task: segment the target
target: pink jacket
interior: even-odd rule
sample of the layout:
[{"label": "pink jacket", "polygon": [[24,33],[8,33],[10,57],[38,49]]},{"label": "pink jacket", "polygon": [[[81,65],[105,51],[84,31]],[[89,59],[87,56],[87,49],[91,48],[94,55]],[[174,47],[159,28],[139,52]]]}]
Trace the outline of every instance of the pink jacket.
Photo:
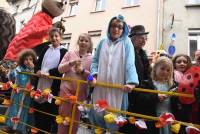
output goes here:
[{"label": "pink jacket", "polygon": [[[76,74],[74,67],[69,65],[69,62],[80,58],[79,53],[78,51],[70,51],[66,53],[60,64],[58,68],[59,72],[64,73],[63,78],[68,77],[70,77],[74,79],[87,80],[87,77],[89,74],[90,67],[92,59],[92,55],[89,53],[83,56],[82,55],[81,61],[82,65],[85,70],[85,73],[83,74]],[[60,92],[60,97],[62,97],[68,95],[75,95],[75,92],[77,87],[76,82],[61,81]],[[87,84],[81,84],[81,88],[80,91],[81,91],[79,95],[79,100],[84,100],[87,96]]]}]

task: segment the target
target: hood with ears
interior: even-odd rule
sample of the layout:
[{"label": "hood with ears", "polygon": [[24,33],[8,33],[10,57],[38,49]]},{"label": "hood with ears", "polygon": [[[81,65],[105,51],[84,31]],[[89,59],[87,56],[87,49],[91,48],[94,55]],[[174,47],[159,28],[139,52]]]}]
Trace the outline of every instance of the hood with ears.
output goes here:
[{"label": "hood with ears", "polygon": [[127,24],[124,20],[124,17],[121,15],[119,15],[114,17],[110,20],[107,31],[107,37],[111,40],[110,30],[111,26],[111,22],[116,19],[121,21],[122,23],[123,21],[123,32],[120,38],[122,38],[127,37],[129,33],[129,29]]}]

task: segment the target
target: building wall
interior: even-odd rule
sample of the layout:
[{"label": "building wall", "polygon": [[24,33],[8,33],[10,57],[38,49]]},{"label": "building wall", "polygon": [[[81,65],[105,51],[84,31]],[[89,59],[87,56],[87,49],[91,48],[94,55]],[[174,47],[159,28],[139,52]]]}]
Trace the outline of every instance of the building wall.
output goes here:
[{"label": "building wall", "polygon": [[99,37],[92,37],[95,48],[97,44],[100,39],[106,35],[106,34],[108,23],[112,17],[121,14],[125,17],[127,23],[131,26],[135,25],[140,24],[144,25],[146,27],[146,31],[150,32],[148,39],[149,39],[146,46],[144,48],[148,50],[149,54],[150,52],[155,50],[156,49],[156,45],[157,23],[157,2],[153,0],[149,1],[150,0],[140,0],[138,6],[135,6],[127,8],[124,7],[123,0],[118,0],[116,3],[116,0],[110,0],[106,1],[105,10],[101,12],[94,12],[95,10],[95,0],[79,0],[78,5],[78,7],[76,15],[74,16],[69,17],[68,15],[70,10],[70,4],[68,3],[66,10],[61,16],[54,19],[55,21],[60,19],[60,17],[65,17],[66,23],[65,21],[66,33],[72,33],[72,35],[70,43],[70,49],[72,49],[76,48],[76,44],[78,37],[80,33],[87,33],[88,31],[101,30],[101,36]]},{"label": "building wall", "polygon": [[[99,36],[92,37],[94,44],[95,48],[100,39],[106,36],[107,29],[108,23],[112,17],[121,14],[125,17],[127,24],[131,26],[140,24],[145,26],[146,30],[150,32],[148,38],[147,44],[145,47],[148,53],[156,50],[161,41],[161,31],[162,17],[160,17],[162,9],[158,9],[158,5],[159,5],[158,1],[163,1],[161,0],[156,1],[154,0],[139,0],[139,4],[132,6],[127,7],[124,3],[125,0],[105,0],[106,2],[105,6],[105,10],[100,12],[95,12],[96,0],[69,0],[67,5],[66,10],[61,16],[54,18],[54,22],[58,21],[62,16],[66,20],[65,25],[66,29],[65,34],[70,35],[71,33],[71,39],[64,39],[63,42],[71,43],[69,49],[76,49],[77,47],[76,43],[79,35],[82,33],[86,33],[89,31],[101,30],[101,35]],[[31,2],[38,2],[36,8],[32,6],[31,8],[27,8],[28,4],[28,0],[18,0],[20,1],[11,6],[15,9],[16,5],[19,5],[19,8],[16,14],[14,14],[15,18],[16,18],[17,32],[24,26],[20,23],[24,20],[24,24],[31,18],[33,14],[41,10],[41,6],[42,0],[31,0]],[[70,1],[78,1],[78,6],[77,11],[75,16],[69,16],[70,8]]]},{"label": "building wall", "polygon": [[11,3],[11,2],[9,3],[5,0],[1,0],[0,3],[1,6],[0,7],[4,8],[6,10],[12,14],[13,14],[14,17],[16,21],[16,33],[18,33],[21,29],[30,19],[34,14],[40,10],[41,10],[41,4],[42,0],[31,0],[29,4],[29,0],[18,0],[15,2]]},{"label": "building wall", "polygon": [[[165,0],[164,3],[164,15],[163,36],[163,40],[165,47],[166,51],[167,50],[169,45],[171,42],[170,35],[173,33],[175,33],[177,37],[175,42],[176,50],[176,54],[180,53],[189,54],[188,37],[189,29],[193,28],[198,29],[200,28],[200,19],[199,15],[200,11],[200,6],[196,5],[189,5],[189,0]],[[172,17],[174,13],[174,20],[172,28],[171,29]]]}]

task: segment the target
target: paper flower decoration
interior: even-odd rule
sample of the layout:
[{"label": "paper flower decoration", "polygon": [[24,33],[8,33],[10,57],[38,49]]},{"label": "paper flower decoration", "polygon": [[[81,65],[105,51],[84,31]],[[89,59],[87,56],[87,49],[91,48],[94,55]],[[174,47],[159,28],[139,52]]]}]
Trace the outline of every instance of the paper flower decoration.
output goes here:
[{"label": "paper flower decoration", "polygon": [[108,107],[108,104],[106,100],[99,100],[95,103],[101,108],[105,108],[104,109]]},{"label": "paper flower decoration", "polygon": [[179,133],[181,125],[179,124],[181,123],[174,123],[176,124],[172,124],[171,127],[171,131],[177,134]]},{"label": "paper flower decoration", "polygon": [[95,134],[103,134],[103,130],[99,128],[96,128],[95,130]]},{"label": "paper flower decoration", "polygon": [[70,121],[70,118],[69,117],[65,117],[63,121],[64,126],[65,125],[69,125]]},{"label": "paper flower decoration", "polygon": [[39,130],[35,128],[31,128],[31,133],[34,134],[38,133]]},{"label": "paper flower decoration", "polygon": [[12,89],[14,93],[18,94],[20,90],[17,86],[16,88],[14,88]]},{"label": "paper flower decoration", "polygon": [[7,81],[9,82],[3,83],[2,88],[2,90],[7,90],[11,87],[12,83],[13,82]]},{"label": "paper flower decoration", "polygon": [[189,134],[200,134],[200,130],[197,128],[190,126],[189,125],[186,129],[186,133]]},{"label": "paper flower decoration", "polygon": [[141,120],[139,120],[135,122],[135,126],[139,128],[140,129],[147,129],[147,127],[145,121]]},{"label": "paper flower decoration", "polygon": [[36,100],[40,98],[41,98],[42,94],[41,90],[39,89],[37,89],[34,93],[33,91],[33,95],[32,93],[34,99],[36,99]]},{"label": "paper flower decoration", "polygon": [[115,121],[116,115],[115,115],[111,113],[110,113],[104,116],[104,118],[105,122],[110,123],[114,123]]},{"label": "paper flower decoration", "polygon": [[159,117],[159,121],[160,122],[156,123],[156,127],[159,128],[160,128],[167,125],[172,124],[175,120],[175,118],[173,114],[169,113],[164,113]]},{"label": "paper flower decoration", "polygon": [[76,103],[77,101],[77,97],[73,95],[68,95],[63,97],[72,103]]},{"label": "paper flower decoration", "polygon": [[11,103],[9,99],[3,99],[5,100],[1,103],[4,105],[9,106]]},{"label": "paper flower decoration", "polygon": [[115,118],[115,121],[117,125],[121,127],[125,125],[127,122],[127,120],[122,116],[117,116],[119,117]]},{"label": "paper flower decoration", "polygon": [[27,86],[25,87],[26,91],[30,92],[33,88],[31,84],[29,83],[25,85]]},{"label": "paper flower decoration", "polygon": [[34,108],[29,107],[31,108],[29,108],[29,113],[34,113]]},{"label": "paper flower decoration", "polygon": [[13,90],[17,89],[17,84],[12,84],[11,87]]},{"label": "paper flower decoration", "polygon": [[85,110],[83,105],[80,105],[77,107],[79,111],[83,112]]},{"label": "paper flower decoration", "polygon": [[0,116],[0,123],[5,123],[6,118],[4,117],[6,116]]},{"label": "paper flower decoration", "polygon": [[94,110],[98,111],[96,112],[101,112],[105,110],[108,106],[108,105],[107,101],[103,100],[98,100],[94,105]]},{"label": "paper flower decoration", "polygon": [[130,124],[135,124],[136,121],[135,117],[129,117],[128,120]]},{"label": "paper flower decoration", "polygon": [[156,128],[161,128],[163,126],[160,122],[156,122],[155,124]]},{"label": "paper flower decoration", "polygon": [[57,117],[56,115],[56,120],[57,124],[62,124],[63,122],[63,117],[59,115]]},{"label": "paper flower decoration", "polygon": [[55,104],[59,106],[60,104],[61,106],[62,102],[60,99],[56,99],[55,102]]},{"label": "paper flower decoration", "polygon": [[36,91],[32,90],[30,93],[30,97],[33,98],[34,98],[35,94]]},{"label": "paper flower decoration", "polygon": [[46,99],[51,92],[52,92],[51,89],[46,88],[46,90],[45,88],[42,92],[42,97],[43,95]]},{"label": "paper flower decoration", "polygon": [[20,120],[20,118],[18,117],[13,117],[11,118],[11,122],[13,122],[15,124],[19,122]]},{"label": "paper flower decoration", "polygon": [[51,103],[53,98],[53,94],[49,94],[47,100],[50,104]]}]

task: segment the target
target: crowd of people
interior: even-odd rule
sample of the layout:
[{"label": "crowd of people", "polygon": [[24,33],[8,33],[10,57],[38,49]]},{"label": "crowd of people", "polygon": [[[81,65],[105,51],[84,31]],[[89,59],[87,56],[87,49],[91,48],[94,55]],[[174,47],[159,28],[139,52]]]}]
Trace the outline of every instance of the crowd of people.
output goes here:
[{"label": "crowd of people", "polygon": [[[196,101],[191,104],[184,104],[175,96],[172,97],[165,94],[159,94],[138,92],[131,90],[134,88],[141,88],[164,91],[171,91],[175,92],[185,73],[193,66],[200,66],[200,50],[195,51],[195,64],[192,64],[191,59],[187,54],[179,54],[173,57],[165,53],[160,54],[153,61],[149,59],[146,52],[143,47],[145,46],[149,32],[146,32],[144,26],[140,25],[133,26],[130,31],[123,16],[119,15],[112,18],[108,25],[107,36],[101,40],[97,46],[95,53],[92,55],[93,44],[90,36],[86,32],[79,35],[77,42],[78,50],[67,51],[61,44],[62,35],[59,29],[55,28],[51,28],[49,32],[49,42],[42,51],[38,58],[33,50],[28,49],[21,52],[19,56],[17,64],[8,71],[1,71],[2,78],[1,82],[6,82],[5,78],[17,84],[20,88],[24,88],[29,83],[34,85],[35,89],[43,90],[49,88],[54,96],[64,97],[76,94],[77,87],[77,83],[50,79],[48,76],[66,77],[70,77],[74,79],[86,80],[90,74],[94,79],[87,84],[80,85],[80,92],[78,97],[78,101],[84,101],[88,99],[88,85],[94,85],[98,82],[102,82],[123,85],[123,88],[119,89],[102,87],[95,86],[91,93],[91,103],[95,103],[99,100],[106,100],[109,106],[113,108],[125,111],[158,117],[163,113],[172,113],[177,120],[199,124],[200,122],[200,114],[199,109],[200,105]],[[60,115],[64,117],[72,115],[73,104],[67,102],[57,106],[54,102],[49,103],[43,98],[32,99],[29,95],[23,92],[16,93],[12,91],[10,98],[13,102],[7,110],[6,114],[8,117],[19,117],[20,121],[31,124],[37,128],[47,131],[53,134],[66,134],[69,130],[69,124],[61,124],[57,125],[55,118],[36,111],[34,112],[34,116],[30,116],[29,110],[21,105],[32,106],[36,109],[56,115]],[[105,111],[96,111],[92,107],[88,113],[90,123],[108,130],[112,133],[118,131],[122,133],[147,134],[173,134],[169,125],[161,128],[157,128],[154,121],[146,120],[147,129],[140,129],[132,124],[128,123],[121,127],[114,123],[109,123],[104,120]],[[8,118],[6,122],[7,127],[4,131],[16,130],[20,133],[26,134],[31,132],[25,124],[18,123],[14,123]],[[33,80],[30,75],[20,74],[16,72],[35,72],[39,77]],[[80,111],[76,108],[75,120],[80,122]],[[76,134],[78,129],[78,124],[74,122],[72,134]],[[179,134],[186,134],[185,126],[181,126]],[[194,103],[198,105],[194,111]],[[16,106],[15,102],[21,104]],[[196,116],[193,118],[194,112]]]}]

